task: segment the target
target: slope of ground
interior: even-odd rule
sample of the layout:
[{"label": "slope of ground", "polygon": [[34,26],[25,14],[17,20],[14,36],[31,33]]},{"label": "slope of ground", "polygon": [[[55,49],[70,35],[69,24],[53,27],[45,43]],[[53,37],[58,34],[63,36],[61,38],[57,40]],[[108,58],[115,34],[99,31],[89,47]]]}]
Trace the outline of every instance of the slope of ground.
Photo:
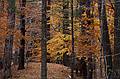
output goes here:
[{"label": "slope of ground", "polygon": [[[13,74],[13,78],[11,79],[40,79],[40,63],[29,63],[27,68],[25,70],[17,71],[15,67],[14,67],[13,71],[14,70]],[[69,73],[68,68],[62,65],[55,64],[49,63],[48,66],[48,79],[69,79],[70,71]]]}]

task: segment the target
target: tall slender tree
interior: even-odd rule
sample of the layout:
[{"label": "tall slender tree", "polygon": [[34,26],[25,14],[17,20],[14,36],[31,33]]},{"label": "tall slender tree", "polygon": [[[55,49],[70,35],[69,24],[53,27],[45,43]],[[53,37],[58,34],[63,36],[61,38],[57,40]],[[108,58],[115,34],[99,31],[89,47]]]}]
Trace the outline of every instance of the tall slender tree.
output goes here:
[{"label": "tall slender tree", "polygon": [[7,35],[5,41],[4,54],[4,79],[7,79],[11,77],[12,76],[11,73],[11,59],[12,55],[13,43],[14,34],[15,20],[15,0],[7,0],[8,2],[8,23],[7,30],[8,28],[7,33]]},{"label": "tall slender tree", "polygon": [[20,70],[25,69],[24,64],[25,59],[24,61],[25,46],[25,38],[24,40],[25,34],[25,12],[26,0],[20,0],[19,4],[20,2],[20,11],[21,9],[20,18],[20,28],[21,36],[22,36],[20,40],[20,44],[19,55],[19,63],[18,70]]},{"label": "tall slender tree", "polygon": [[47,13],[47,0],[42,0],[42,20],[41,33],[41,48],[42,56],[41,69],[41,79],[47,79],[47,43],[46,45],[47,39],[46,35],[47,31],[47,28],[46,30],[47,26],[47,15],[46,17]]},{"label": "tall slender tree", "polygon": [[[100,55],[101,57],[100,57],[100,62],[101,64],[100,65],[101,65],[101,75],[102,75],[102,73],[105,74],[106,77],[107,74],[106,74],[106,64],[105,63],[107,62],[105,61],[105,57],[102,57],[103,56],[103,47],[102,46],[103,44],[102,44],[102,34],[101,34],[101,38],[99,40],[101,44]],[[99,20],[101,18],[101,0],[98,0]],[[103,62],[104,63],[104,73],[103,73],[103,71],[102,71],[102,58],[104,59],[104,62]],[[101,27],[100,28],[102,30]],[[101,20],[100,20],[101,21]],[[101,22],[100,23],[101,23]]]},{"label": "tall slender tree", "polygon": [[75,58],[74,45],[74,29],[73,18],[74,20],[73,11],[73,0],[71,0],[71,27],[72,39],[72,57],[71,70],[71,79],[74,79],[74,72],[75,62]]},{"label": "tall slender tree", "polygon": [[114,27],[114,36],[115,34],[114,39],[114,70],[117,75],[113,77],[115,78],[112,79],[120,79],[120,47],[119,49],[120,45],[120,0],[115,0],[115,18],[114,22],[115,20]]},{"label": "tall slender tree", "polygon": [[99,9],[100,18],[100,22],[101,36],[102,40],[101,38],[102,44],[102,46],[104,55],[106,62],[107,75],[108,79],[110,79],[111,75],[112,67],[112,56],[110,43],[109,36],[109,32],[107,23],[106,10],[105,4],[105,0],[99,0],[99,7],[100,11]]},{"label": "tall slender tree", "polygon": [[63,34],[69,34],[70,33],[68,28],[69,26],[69,0],[63,0]]},{"label": "tall slender tree", "polygon": [[47,25],[46,30],[47,28],[47,40],[50,40],[50,21],[49,23],[50,19],[50,14],[49,16],[50,12],[51,6],[50,8],[51,4],[51,0],[48,0],[47,3],[47,14],[48,12],[47,19]]}]

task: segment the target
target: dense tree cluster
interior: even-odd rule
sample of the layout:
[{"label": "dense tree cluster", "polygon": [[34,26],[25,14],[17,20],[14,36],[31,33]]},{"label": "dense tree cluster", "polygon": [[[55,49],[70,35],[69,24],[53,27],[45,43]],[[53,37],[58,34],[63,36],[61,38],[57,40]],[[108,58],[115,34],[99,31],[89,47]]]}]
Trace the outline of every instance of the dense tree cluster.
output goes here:
[{"label": "dense tree cluster", "polygon": [[[120,61],[119,63],[120,57],[120,51],[119,46],[120,42],[119,38],[120,34],[119,35],[120,28],[119,24],[120,14],[119,10],[120,5],[119,2],[120,0],[0,0],[0,62],[0,69],[4,68],[3,69],[4,75],[4,79],[8,79],[8,78],[12,77],[11,70],[12,64],[13,66],[16,61],[18,66],[18,70],[20,70],[25,69],[25,65],[30,58],[35,57],[41,62],[41,78],[43,79],[47,79],[47,63],[49,62],[53,63],[57,62],[59,64],[63,64],[65,52],[68,52],[68,56],[70,56],[70,61],[71,75],[72,79],[74,79],[74,69],[75,63],[77,58],[79,61],[82,57],[86,57],[85,61],[87,61],[87,68],[91,69],[92,71],[91,62],[95,61],[94,62],[96,67],[100,66],[99,70],[103,71],[104,70],[105,77],[108,79],[120,79]],[[90,72],[86,71],[89,75],[96,72]],[[90,79],[92,79],[91,75],[89,78]],[[103,66],[103,69],[101,69],[101,66]]]}]

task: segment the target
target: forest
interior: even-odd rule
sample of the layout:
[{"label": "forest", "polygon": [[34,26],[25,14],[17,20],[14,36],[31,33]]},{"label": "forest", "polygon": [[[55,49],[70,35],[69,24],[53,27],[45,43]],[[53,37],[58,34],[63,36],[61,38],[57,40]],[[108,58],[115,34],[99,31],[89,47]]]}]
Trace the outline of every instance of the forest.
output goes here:
[{"label": "forest", "polygon": [[120,36],[120,0],[0,0],[0,79],[120,79]]}]

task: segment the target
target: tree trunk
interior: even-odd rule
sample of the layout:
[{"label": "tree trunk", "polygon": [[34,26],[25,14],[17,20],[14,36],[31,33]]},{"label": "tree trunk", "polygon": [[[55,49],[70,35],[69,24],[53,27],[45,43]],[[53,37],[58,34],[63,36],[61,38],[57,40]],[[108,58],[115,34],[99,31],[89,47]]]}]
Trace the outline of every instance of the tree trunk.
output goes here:
[{"label": "tree trunk", "polygon": [[7,35],[5,41],[4,54],[4,79],[6,79],[11,78],[12,74],[11,76],[11,59],[12,55],[13,43],[14,29],[15,25],[15,0],[8,0],[8,25],[7,30],[8,28],[7,33]]},{"label": "tree trunk", "polygon": [[100,24],[101,34],[103,51],[105,60],[106,60],[106,64],[107,74],[108,79],[110,79],[111,75],[112,67],[112,56],[110,42],[109,37],[109,33],[107,23],[106,10],[105,4],[105,0],[99,0],[99,4],[100,6],[99,7],[100,11],[99,9],[100,19]]},{"label": "tree trunk", "polygon": [[[47,41],[50,40],[50,21],[49,23],[50,19],[50,15],[47,15],[47,28],[46,26],[47,32]],[[51,4],[51,0],[48,0],[47,3],[47,13],[51,13],[50,12],[51,6],[50,8]]]},{"label": "tree trunk", "polygon": [[70,34],[68,27],[69,27],[69,1],[67,0],[63,0],[63,34]]},{"label": "tree trunk", "polygon": [[71,79],[74,79],[74,72],[75,62],[75,58],[74,45],[74,29],[73,18],[74,20],[73,11],[73,0],[71,0],[71,27],[72,39],[72,57],[71,70]]},{"label": "tree trunk", "polygon": [[47,10],[46,12],[47,8],[47,4],[46,0],[42,0],[42,21],[41,34],[41,48],[42,56],[41,69],[41,79],[47,79],[47,43],[46,45],[47,39],[46,34],[47,32],[47,28],[46,30],[47,26],[47,15],[46,17],[47,13]]},{"label": "tree trunk", "polygon": [[114,78],[112,79],[120,79],[120,0],[115,0],[115,21],[114,26],[115,24],[114,28],[114,32],[115,30],[114,35],[115,35],[114,38],[114,72],[118,75],[114,76]]},{"label": "tree trunk", "polygon": [[25,59],[24,61],[25,46],[25,38],[24,40],[25,34],[25,12],[26,0],[20,0],[20,6],[21,10],[20,19],[20,31],[22,36],[20,40],[20,44],[19,55],[19,63],[18,70],[20,70],[25,69],[24,64]]}]

